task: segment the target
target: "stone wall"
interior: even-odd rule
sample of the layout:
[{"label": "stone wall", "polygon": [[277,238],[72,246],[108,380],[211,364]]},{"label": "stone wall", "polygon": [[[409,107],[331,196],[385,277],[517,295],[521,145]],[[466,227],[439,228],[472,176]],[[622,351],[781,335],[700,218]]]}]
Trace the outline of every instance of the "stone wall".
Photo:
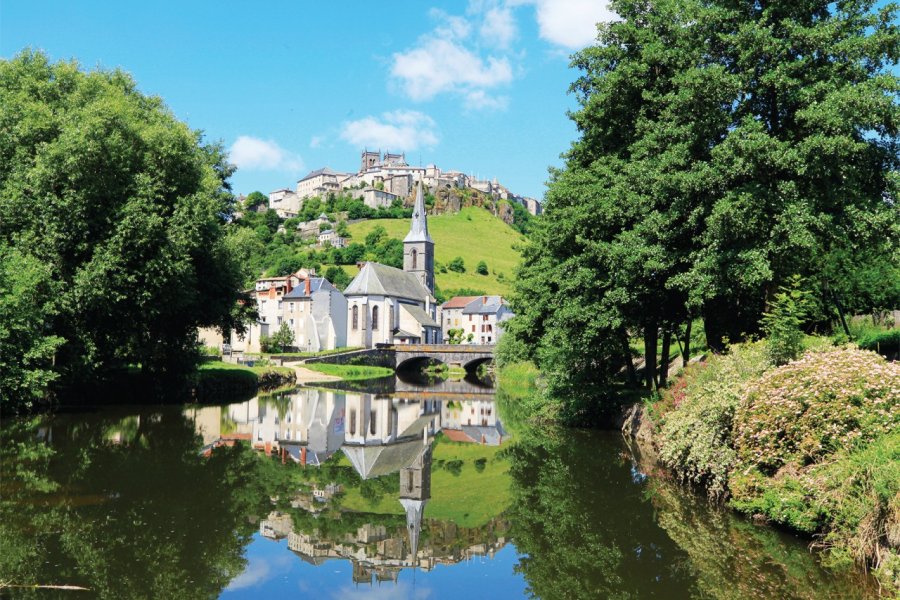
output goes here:
[{"label": "stone wall", "polygon": [[320,363],[346,365],[381,366],[393,369],[395,365],[394,352],[390,350],[376,348],[374,349],[368,349],[352,351],[344,353],[309,358],[304,360],[305,363]]}]

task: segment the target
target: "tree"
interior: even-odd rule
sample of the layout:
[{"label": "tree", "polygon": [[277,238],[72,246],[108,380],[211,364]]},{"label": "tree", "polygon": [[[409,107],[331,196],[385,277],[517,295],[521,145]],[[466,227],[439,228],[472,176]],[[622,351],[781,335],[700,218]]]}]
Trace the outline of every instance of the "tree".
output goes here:
[{"label": "tree", "polygon": [[336,287],[340,290],[343,291],[351,281],[351,279],[344,269],[338,266],[330,266],[325,272],[325,279],[332,283]]},{"label": "tree", "polygon": [[[512,300],[516,316],[507,326],[545,371],[550,390],[577,398],[604,386],[626,363],[630,335],[644,337],[646,386],[664,384],[666,369],[655,366],[659,335],[665,348],[682,325],[701,315],[711,348],[722,349],[723,341],[758,331],[767,297],[794,273],[804,276],[821,298],[847,280],[864,285],[861,273],[894,272],[899,258],[884,243],[900,236],[900,214],[893,199],[897,197],[897,79],[885,70],[898,54],[898,32],[891,25],[894,7],[873,11],[871,1],[837,5],[781,1],[745,5],[680,0],[654,3],[613,2],[619,21],[599,26],[599,44],[576,54],[572,64],[584,73],[572,86],[581,108],[572,115],[580,135],[566,156],[565,167],[552,172],[544,210],[527,244]],[[588,397],[576,414],[583,419],[597,401]],[[879,271],[861,268],[861,263],[896,265]]]},{"label": "tree", "polygon": [[464,329],[458,328],[450,328],[447,332],[449,344],[461,344],[463,340],[465,332]]},{"label": "tree", "polygon": [[488,267],[485,261],[482,260],[477,264],[476,269],[476,273],[480,275],[488,275],[489,273]]},{"label": "tree", "polygon": [[268,196],[259,191],[252,191],[244,200],[244,206],[245,210],[255,210],[259,206],[264,205],[268,205]]},{"label": "tree", "polygon": [[389,237],[386,230],[382,225],[376,225],[365,237],[365,243],[368,248],[373,248]]},{"label": "tree", "polygon": [[451,260],[448,264],[448,269],[455,272],[465,272],[465,265],[463,259],[458,256]]},{"label": "tree", "polygon": [[295,337],[288,324],[289,323],[283,322],[275,333],[267,337],[264,350],[266,352],[283,352],[293,345]]},{"label": "tree", "polygon": [[3,399],[2,409],[16,411],[31,408],[34,402],[41,399],[57,376],[52,367],[54,354],[64,341],[60,336],[49,335],[46,324],[53,316],[54,307],[51,299],[58,291],[58,285],[51,279],[49,266],[39,262],[35,258],[0,243],[0,387]]},{"label": "tree", "polygon": [[47,270],[44,275],[55,287],[44,308],[44,338],[66,340],[57,350],[53,370],[60,375],[60,385],[93,378],[117,366],[135,363],[158,373],[176,374],[193,367],[194,339],[197,327],[243,327],[234,310],[244,274],[225,238],[225,224],[232,214],[234,199],[227,181],[233,171],[220,144],[204,144],[201,135],[175,119],[159,98],[143,96],[130,76],[120,71],[83,72],[75,62],[51,63],[43,53],[25,51],[12,59],[0,61],[0,182],[0,242]]}]

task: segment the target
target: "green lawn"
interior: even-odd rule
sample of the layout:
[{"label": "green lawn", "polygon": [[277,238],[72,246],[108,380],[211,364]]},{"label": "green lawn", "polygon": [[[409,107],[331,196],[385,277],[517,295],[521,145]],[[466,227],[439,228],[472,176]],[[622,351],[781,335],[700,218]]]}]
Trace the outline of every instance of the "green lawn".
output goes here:
[{"label": "green lawn", "polygon": [[[520,254],[512,247],[524,239],[520,234],[483,208],[471,207],[462,209],[459,213],[434,216],[428,218],[429,231],[435,243],[435,260],[446,266],[455,256],[463,257],[466,273],[446,272],[436,272],[436,284],[442,290],[464,288],[480,289],[490,294],[509,294],[514,269],[521,259]],[[382,219],[364,221],[350,225],[351,241],[364,242],[366,234],[379,225],[385,228],[390,236],[402,240],[408,232],[410,224],[408,219]],[[489,276],[475,274],[475,267],[483,259],[488,266]],[[355,266],[342,265],[346,272],[352,277],[358,272]],[[502,273],[502,281],[497,277]]]},{"label": "green lawn", "polygon": [[322,363],[311,363],[302,365],[306,368],[328,375],[336,376],[348,381],[370,379],[394,375],[394,370],[386,367],[354,365],[341,365]]},{"label": "green lawn", "polygon": [[[431,499],[425,508],[425,517],[430,519],[449,520],[462,527],[475,527],[483,525],[507,509],[511,501],[510,490],[509,465],[507,461],[497,456],[503,447],[484,446],[477,444],[453,443],[440,436],[433,449],[433,466],[431,486]],[[382,514],[405,514],[396,494],[386,495],[374,506],[360,495],[358,489],[349,489],[342,501],[342,508],[363,512]],[[458,459],[464,463],[458,476],[442,465]],[[482,458],[487,459],[481,473],[476,468],[475,461]]]},{"label": "green lawn", "polygon": [[292,374],[294,370],[288,367],[274,366],[254,366],[252,367],[219,361],[208,361],[201,363],[199,369],[201,372],[223,370],[231,371],[233,370],[251,372],[258,376],[266,372],[272,371],[284,374]]}]

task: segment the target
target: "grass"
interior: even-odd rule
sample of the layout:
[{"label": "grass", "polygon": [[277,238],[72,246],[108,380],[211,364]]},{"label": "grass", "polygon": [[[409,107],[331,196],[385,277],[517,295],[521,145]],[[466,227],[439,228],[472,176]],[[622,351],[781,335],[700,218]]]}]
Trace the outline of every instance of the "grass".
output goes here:
[{"label": "grass", "polygon": [[[461,527],[477,527],[483,525],[506,510],[511,501],[509,463],[498,455],[503,448],[472,444],[451,442],[439,434],[434,445],[431,490],[431,499],[425,509],[425,518],[451,521]],[[358,489],[350,489],[343,500],[342,505],[345,509],[371,513],[403,515],[404,511],[395,495],[386,495],[374,506],[359,494]],[[444,466],[455,461],[461,461],[462,465],[458,475]],[[480,472],[475,463],[483,458],[483,468]]]},{"label": "grass", "polygon": [[348,381],[371,379],[394,375],[394,370],[386,367],[354,365],[339,365],[323,363],[303,364],[305,368],[328,375],[336,376]]},{"label": "grass", "polygon": [[288,375],[294,372],[290,367],[270,366],[249,366],[219,361],[208,361],[200,365],[199,370],[202,375],[209,372],[219,373],[225,371],[241,371],[251,373],[258,376],[268,372],[273,372]]},{"label": "grass", "polygon": [[[462,209],[459,213],[429,216],[429,231],[435,243],[435,257],[437,262],[446,266],[454,257],[463,257],[466,273],[442,272],[436,268],[436,283],[441,290],[465,288],[482,290],[489,294],[509,294],[514,269],[522,259],[514,246],[524,238],[516,231],[483,208],[470,207]],[[382,219],[364,221],[350,225],[351,241],[364,242],[365,236],[377,226],[383,226],[390,237],[402,240],[409,231],[409,221],[405,219]],[[483,259],[489,268],[489,276],[475,274],[476,264]],[[357,272],[355,266],[342,266],[352,278]]]}]

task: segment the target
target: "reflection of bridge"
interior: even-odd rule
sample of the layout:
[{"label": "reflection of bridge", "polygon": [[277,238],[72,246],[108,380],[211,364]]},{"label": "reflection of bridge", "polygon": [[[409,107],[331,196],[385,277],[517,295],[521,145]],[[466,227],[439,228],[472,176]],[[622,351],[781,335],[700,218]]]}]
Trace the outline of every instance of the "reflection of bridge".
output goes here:
[{"label": "reflection of bridge", "polygon": [[478,400],[492,399],[494,392],[493,387],[479,383],[473,383],[467,379],[461,380],[442,380],[426,382],[419,382],[407,380],[403,377],[398,376],[395,381],[395,387],[391,394],[405,399],[416,400],[440,400],[445,401]]},{"label": "reflection of bridge", "polygon": [[479,365],[493,360],[495,345],[420,344],[397,344],[399,345],[381,346],[382,350],[390,350],[394,357],[394,368],[399,369],[410,366],[417,362],[438,361],[447,365],[461,367],[467,370],[473,370]]}]

